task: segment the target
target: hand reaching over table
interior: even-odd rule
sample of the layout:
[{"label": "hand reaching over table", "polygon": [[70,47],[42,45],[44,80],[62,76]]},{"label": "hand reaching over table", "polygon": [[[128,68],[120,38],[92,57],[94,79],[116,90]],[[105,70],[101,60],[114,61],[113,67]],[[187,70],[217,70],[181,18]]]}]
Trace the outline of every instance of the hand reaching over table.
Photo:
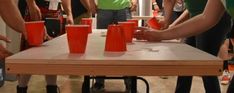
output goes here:
[{"label": "hand reaching over table", "polygon": [[160,32],[156,30],[145,27],[139,27],[137,32],[134,33],[134,37],[138,40],[146,40],[150,42],[160,42],[162,40],[161,37],[161,32]]}]

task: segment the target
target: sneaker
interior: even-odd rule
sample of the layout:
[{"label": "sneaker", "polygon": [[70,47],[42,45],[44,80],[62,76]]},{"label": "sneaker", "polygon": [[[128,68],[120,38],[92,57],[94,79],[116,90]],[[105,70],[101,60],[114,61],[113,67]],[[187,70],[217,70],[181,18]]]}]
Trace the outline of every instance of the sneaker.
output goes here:
[{"label": "sneaker", "polygon": [[229,72],[228,71],[224,71],[222,76],[221,79],[221,83],[222,85],[226,85],[229,84],[230,80],[231,77]]},{"label": "sneaker", "polygon": [[93,83],[95,84],[91,87],[91,91],[96,92],[104,92],[104,84],[100,83]]}]

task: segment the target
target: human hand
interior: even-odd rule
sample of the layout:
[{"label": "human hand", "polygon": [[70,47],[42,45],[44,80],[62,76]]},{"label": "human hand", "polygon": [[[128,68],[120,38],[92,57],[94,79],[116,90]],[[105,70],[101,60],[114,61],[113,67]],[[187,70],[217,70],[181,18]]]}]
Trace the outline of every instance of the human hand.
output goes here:
[{"label": "human hand", "polygon": [[36,4],[30,4],[32,5],[28,5],[29,9],[30,17],[31,20],[36,21],[43,19],[42,18],[41,12],[39,8]]},{"label": "human hand", "polygon": [[159,23],[161,27],[162,30],[167,29],[169,26],[169,22],[164,19],[159,19]]},{"label": "human hand", "polygon": [[97,12],[97,6],[94,1],[91,0],[90,5],[90,10],[89,10],[92,14],[96,14]]},{"label": "human hand", "polygon": [[137,5],[133,3],[132,3],[130,7],[130,10],[131,12],[136,11],[137,7]]},{"label": "human hand", "polygon": [[69,25],[74,24],[74,21],[72,15],[68,15],[66,19],[67,24],[71,24]]},{"label": "human hand", "polygon": [[44,40],[46,41],[54,39],[52,38],[54,37],[49,36],[49,34],[47,32],[46,26],[44,29],[45,29]]},{"label": "human hand", "polygon": [[[0,59],[3,59],[7,57],[8,56],[12,55],[12,53],[8,51],[0,44]],[[7,38],[1,35],[0,36],[0,40],[2,40],[8,43],[11,41]]]},{"label": "human hand", "polygon": [[137,29],[140,30],[134,33],[134,37],[138,40],[146,40],[150,42],[157,42],[161,41],[161,33],[158,31],[148,28],[144,27],[141,27]]}]

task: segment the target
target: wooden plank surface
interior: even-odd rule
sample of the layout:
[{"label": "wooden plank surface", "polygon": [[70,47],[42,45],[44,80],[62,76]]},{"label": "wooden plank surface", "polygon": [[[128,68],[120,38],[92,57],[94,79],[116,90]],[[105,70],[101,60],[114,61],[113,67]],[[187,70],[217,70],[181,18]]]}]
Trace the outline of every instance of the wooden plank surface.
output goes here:
[{"label": "wooden plank surface", "polygon": [[105,40],[101,33],[105,30],[94,30],[92,34],[89,35],[87,47],[85,54],[70,54],[68,50],[68,46],[67,42],[66,35],[61,36],[45,43],[40,47],[35,47],[21,52],[7,58],[6,61],[6,68],[8,73],[12,73],[31,74],[60,74],[83,75],[145,75],[149,76],[160,75],[220,75],[222,71],[222,60],[216,57],[192,47],[185,44],[171,42],[151,43],[143,41],[135,41],[132,43],[127,45],[127,52],[104,52]]}]

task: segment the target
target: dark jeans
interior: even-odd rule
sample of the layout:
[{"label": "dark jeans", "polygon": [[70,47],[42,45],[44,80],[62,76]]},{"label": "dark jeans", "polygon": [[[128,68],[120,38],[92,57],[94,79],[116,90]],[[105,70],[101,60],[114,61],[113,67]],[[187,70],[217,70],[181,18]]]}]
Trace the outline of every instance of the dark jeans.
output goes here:
[{"label": "dark jeans", "polygon": [[[205,32],[195,36],[187,38],[186,43],[192,46],[204,51],[213,55],[216,56],[223,41],[227,32],[230,31],[231,27],[231,20],[230,16],[225,13],[219,23],[217,24],[212,28]],[[202,76],[203,81],[206,93],[221,93],[219,83],[217,76]],[[190,93],[191,86],[192,82],[192,76],[179,76],[177,80],[177,84],[175,93]]]},{"label": "dark jeans", "polygon": [[126,19],[129,18],[129,8],[124,8],[126,9],[114,10],[107,10],[99,9],[97,13],[97,29],[105,29],[109,26],[108,25],[123,21],[124,21],[128,20]]}]

